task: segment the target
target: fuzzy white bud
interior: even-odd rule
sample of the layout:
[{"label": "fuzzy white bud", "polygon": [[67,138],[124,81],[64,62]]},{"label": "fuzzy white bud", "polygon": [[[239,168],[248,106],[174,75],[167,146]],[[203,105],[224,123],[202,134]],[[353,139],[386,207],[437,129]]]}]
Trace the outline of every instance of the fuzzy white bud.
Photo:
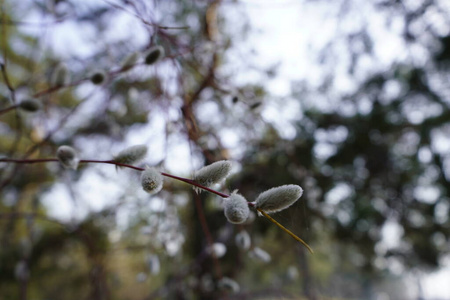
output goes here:
[{"label": "fuzzy white bud", "polygon": [[217,257],[215,258],[220,258],[224,256],[225,255],[227,251],[227,247],[222,243],[215,243],[208,247],[207,249],[207,253],[211,255]]},{"label": "fuzzy white bud", "polygon": [[146,155],[148,150],[147,146],[143,145],[135,145],[119,152],[117,156],[114,157],[114,161],[118,163],[127,164],[131,165],[136,163],[140,161],[145,158]]},{"label": "fuzzy white bud", "polygon": [[217,285],[220,290],[228,291],[233,293],[237,293],[240,291],[240,287],[238,283],[230,278],[226,277],[224,277],[218,281]]},{"label": "fuzzy white bud", "polygon": [[52,74],[51,81],[51,85],[55,87],[68,85],[69,81],[69,73],[68,69],[66,65],[62,63],[59,63],[55,68]]},{"label": "fuzzy white bud", "polygon": [[145,60],[144,58],[145,64],[150,65],[155,63],[159,61],[164,55],[164,48],[161,46],[160,45],[152,47],[146,51],[145,56]]},{"label": "fuzzy white bud", "polygon": [[226,217],[229,222],[234,224],[238,224],[242,223],[246,221],[249,215],[250,210],[249,209],[247,200],[241,195],[234,191],[229,197],[224,199],[224,213]]},{"label": "fuzzy white bud", "polygon": [[34,99],[26,99],[28,100],[24,100],[20,103],[19,104],[19,108],[20,108],[25,111],[32,112],[34,112],[41,109],[41,103],[38,101]]},{"label": "fuzzy white bud", "polygon": [[150,194],[155,194],[159,192],[162,189],[163,185],[163,178],[160,172],[155,169],[156,168],[151,167],[147,167],[142,173],[141,178],[141,183],[144,190],[145,191]]},{"label": "fuzzy white bud", "polygon": [[140,56],[139,52],[134,52],[132,53],[131,53],[124,58],[121,64],[122,71],[123,70],[127,70],[133,67],[137,62]]},{"label": "fuzzy white bud", "polygon": [[235,236],[235,242],[238,248],[242,249],[243,250],[247,250],[250,248],[251,244],[251,240],[250,236],[247,231],[244,230],[240,232]]},{"label": "fuzzy white bud", "polygon": [[79,158],[77,153],[75,149],[69,146],[63,145],[58,148],[57,153],[57,157],[62,165],[66,168],[70,168],[76,170],[78,166],[79,162]]},{"label": "fuzzy white bud", "polygon": [[[231,170],[232,166],[231,162],[226,160],[222,160],[211,164],[200,169],[194,172],[193,179],[195,182],[206,187],[210,187],[214,184],[219,183],[225,179],[229,174]],[[195,192],[200,192],[201,190],[200,188],[194,187]]]},{"label": "fuzzy white bud", "polygon": [[280,211],[285,209],[290,206],[298,200],[303,194],[303,190],[300,186],[296,185],[283,185],[283,186],[272,188],[260,194],[257,198],[255,202],[255,207],[260,209],[267,213],[272,213]]},{"label": "fuzzy white bud", "polygon": [[271,261],[271,257],[269,253],[258,247],[254,247],[249,253],[249,256],[254,259],[257,259],[267,263]]}]

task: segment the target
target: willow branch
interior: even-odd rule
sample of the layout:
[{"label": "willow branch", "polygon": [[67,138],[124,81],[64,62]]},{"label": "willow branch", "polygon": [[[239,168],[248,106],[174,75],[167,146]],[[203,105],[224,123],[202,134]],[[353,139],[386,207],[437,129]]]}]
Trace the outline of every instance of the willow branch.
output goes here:
[{"label": "willow branch", "polygon": [[19,106],[17,105],[13,105],[11,106],[10,106],[1,110],[0,111],[0,115],[8,112],[17,108]]},{"label": "willow branch", "polygon": [[[266,218],[307,248],[312,255],[314,252],[310,246],[304,241],[296,235],[291,231],[286,228],[261,209],[255,207],[254,203],[248,202],[248,207],[253,207]],[[197,183],[193,180],[173,175],[167,173],[161,172],[161,175],[190,184],[217,195],[223,198],[227,198],[231,196],[217,191],[209,188]],[[0,158],[0,162],[12,163],[29,164],[37,163],[54,162],[58,162],[59,160],[55,158],[37,159],[20,159]],[[131,165],[120,163],[113,160],[80,160],[79,163],[97,163],[112,164],[118,166],[129,168],[140,171],[144,171],[145,169]]]}]

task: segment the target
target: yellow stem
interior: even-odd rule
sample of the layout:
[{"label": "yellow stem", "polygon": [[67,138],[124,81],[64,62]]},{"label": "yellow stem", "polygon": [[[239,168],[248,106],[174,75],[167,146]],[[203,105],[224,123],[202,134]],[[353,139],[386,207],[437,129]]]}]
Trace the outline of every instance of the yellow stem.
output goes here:
[{"label": "yellow stem", "polygon": [[258,208],[256,208],[258,211],[259,212],[272,222],[283,230],[296,240],[306,247],[311,254],[315,253],[314,252],[310,246],[304,241],[282,225],[262,210]]}]

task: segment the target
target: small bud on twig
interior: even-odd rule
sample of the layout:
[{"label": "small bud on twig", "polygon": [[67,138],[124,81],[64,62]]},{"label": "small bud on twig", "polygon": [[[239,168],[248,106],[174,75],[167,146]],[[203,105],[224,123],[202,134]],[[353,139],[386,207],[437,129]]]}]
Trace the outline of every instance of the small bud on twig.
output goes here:
[{"label": "small bud on twig", "polygon": [[242,223],[246,221],[249,215],[250,210],[249,209],[247,200],[241,195],[234,191],[229,197],[224,199],[224,213],[226,217],[229,222],[234,224],[238,224]]},{"label": "small bud on twig", "polygon": [[223,243],[214,243],[207,249],[207,253],[216,257],[217,258],[223,257],[226,254],[227,248]]},{"label": "small bud on twig", "polygon": [[251,110],[255,110],[259,108],[262,104],[262,102],[256,102],[252,104],[251,103],[250,108]]},{"label": "small bud on twig", "polygon": [[90,75],[90,80],[93,84],[97,85],[101,85],[106,79],[107,76],[105,72],[103,71],[96,71],[91,74],[93,75]]},{"label": "small bud on twig", "polygon": [[21,109],[29,112],[33,112],[37,111],[41,109],[41,103],[38,101],[34,99],[29,99],[25,100],[20,103],[19,104],[19,108],[21,108]]},{"label": "small bud on twig", "polygon": [[238,283],[230,278],[226,277],[223,277],[223,278],[219,280],[217,285],[220,290],[223,290],[228,291],[233,293],[237,293],[240,291],[240,287]]},{"label": "small bud on twig", "polygon": [[69,146],[63,145],[58,148],[57,153],[57,157],[61,163],[65,168],[70,168],[76,170],[78,166],[79,162],[78,154],[77,153],[75,149]]},{"label": "small bud on twig", "polygon": [[255,202],[255,208],[260,209],[267,213],[272,213],[280,211],[285,209],[290,206],[298,200],[303,194],[303,190],[300,186],[296,185],[283,185],[283,186],[272,188],[260,194],[257,198]]},{"label": "small bud on twig", "polygon": [[127,70],[133,67],[137,62],[140,56],[141,55],[137,52],[133,52],[125,57],[121,64],[122,67],[120,68],[123,70]]},{"label": "small bud on twig", "polygon": [[158,46],[151,47],[145,54],[145,58],[144,60],[146,65],[151,65],[159,61],[164,55],[164,49],[162,46],[158,45]]},{"label": "small bud on twig", "polygon": [[57,65],[52,74],[51,83],[51,85],[55,87],[64,86],[68,84],[69,82],[69,72],[66,65],[62,63],[61,63]]},{"label": "small bud on twig", "polygon": [[258,247],[254,247],[250,253],[249,251],[249,256],[252,258],[261,260],[262,261],[267,263],[271,261],[271,257],[269,253],[268,253],[264,250]]},{"label": "small bud on twig", "polygon": [[235,236],[235,242],[238,248],[242,249],[243,250],[247,250],[250,248],[251,244],[251,240],[250,236],[247,231],[244,230],[240,232]]},{"label": "small bud on twig", "polygon": [[156,168],[151,167],[147,167],[142,173],[141,178],[141,183],[144,190],[145,191],[150,194],[155,194],[159,192],[162,189],[163,185],[163,178],[160,172],[155,169]]}]

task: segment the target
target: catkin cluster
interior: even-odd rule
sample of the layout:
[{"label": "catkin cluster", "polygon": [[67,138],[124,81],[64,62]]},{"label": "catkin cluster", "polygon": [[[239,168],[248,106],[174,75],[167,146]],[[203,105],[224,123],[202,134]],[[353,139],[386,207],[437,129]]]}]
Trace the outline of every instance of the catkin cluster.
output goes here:
[{"label": "catkin cluster", "polygon": [[[230,223],[239,224],[246,222],[250,214],[250,207],[254,207],[260,215],[263,215],[307,247],[310,252],[313,250],[302,240],[271,218],[268,214],[278,212],[287,208],[295,203],[303,195],[303,189],[297,185],[290,184],[272,188],[260,194],[254,202],[248,202],[245,197],[237,193],[237,189],[228,196],[226,194],[223,200],[224,215]],[[163,189],[163,175],[171,177],[191,184],[195,187],[197,192],[203,189],[208,189],[213,185],[222,182],[230,174],[232,167],[232,162],[225,160],[214,163],[195,171],[192,180],[178,177],[160,172],[154,167],[148,167],[142,169],[141,180],[141,185],[144,191],[152,195],[157,193]],[[122,151],[112,160],[106,162],[116,164],[116,166],[126,166],[131,167],[131,165],[140,161],[145,158],[148,150],[145,145],[135,145]],[[77,152],[72,148],[68,146],[60,146],[57,152],[57,156],[60,162],[64,167],[69,168],[76,169],[80,161]],[[250,249],[250,238],[243,234],[236,237],[237,245],[242,249]],[[270,261],[270,256],[266,255],[256,247],[252,249],[253,256],[259,258],[264,261]],[[209,250],[210,253],[215,253],[216,257],[223,255],[219,244]],[[224,195],[218,192],[212,191],[218,194]]]},{"label": "catkin cluster", "polygon": [[[241,195],[235,191],[228,197],[224,198],[224,212],[225,216],[230,223],[236,224],[240,224],[246,221],[250,212],[249,206],[254,206],[256,209],[261,210],[267,213],[274,213],[285,209],[293,204],[302,196],[303,190],[300,186],[291,184],[278,187],[272,188],[260,194],[255,201],[250,203]],[[230,174],[232,166],[231,162],[225,160],[223,161],[219,161],[204,167],[194,173],[193,177],[193,181],[205,187],[210,187],[213,185],[222,181]],[[202,190],[198,187],[194,187],[198,191]]]},{"label": "catkin cluster", "polygon": [[[253,206],[259,211],[263,211],[266,213],[274,213],[286,209],[298,200],[302,196],[303,190],[300,186],[291,184],[278,187],[272,188],[260,194],[254,202],[248,202],[245,197],[235,191],[229,196],[224,198],[223,208],[225,216],[230,223],[236,224],[240,224],[245,222],[249,216],[250,212],[249,206]],[[194,172],[192,181],[197,192],[202,190],[205,186],[208,188],[225,180],[230,173],[232,168],[232,162],[225,160],[213,163]],[[148,167],[141,173],[141,183],[143,190],[150,194],[156,194],[163,188],[163,176],[158,170],[152,167]],[[146,145],[136,145],[119,152],[112,161],[119,165],[129,165],[134,164],[144,159],[148,151]],[[77,169],[79,162],[78,154],[72,147],[66,146],[58,147],[57,156],[62,165],[67,168]],[[153,49],[156,51],[161,49]]]}]

